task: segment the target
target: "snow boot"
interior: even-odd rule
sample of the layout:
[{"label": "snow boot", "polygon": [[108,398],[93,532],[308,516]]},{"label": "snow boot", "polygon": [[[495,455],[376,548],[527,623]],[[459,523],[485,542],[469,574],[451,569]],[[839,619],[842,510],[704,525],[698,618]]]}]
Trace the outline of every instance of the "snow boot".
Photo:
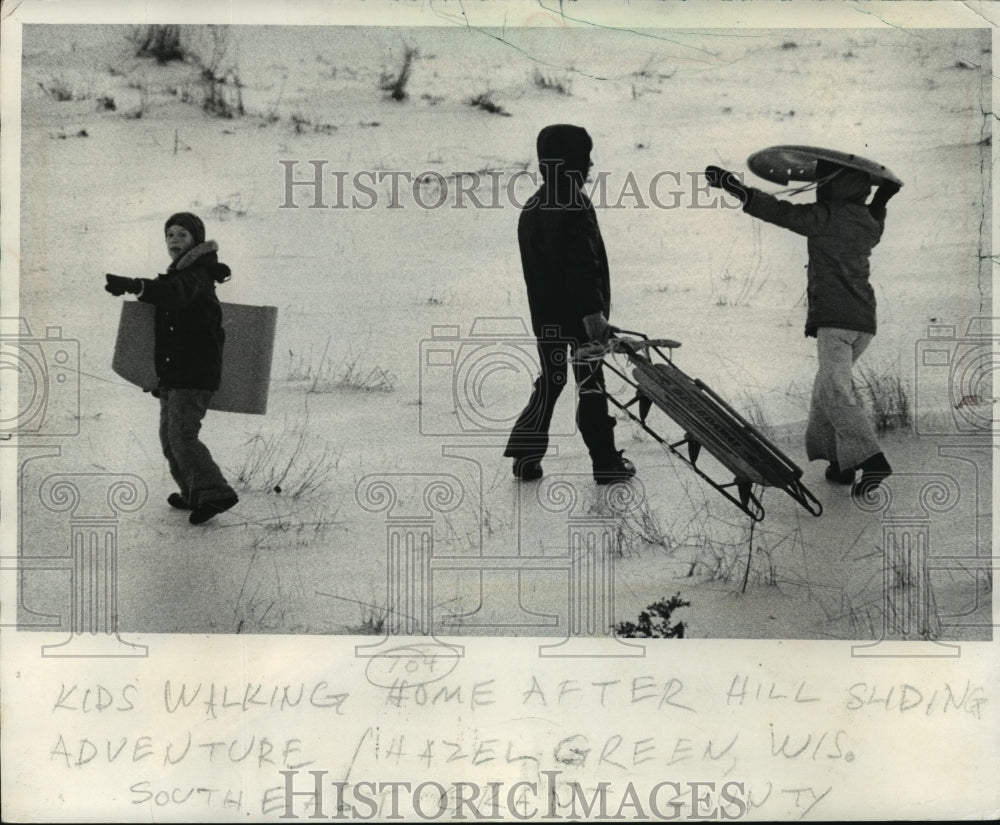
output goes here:
[{"label": "snow boot", "polygon": [[845,470],[841,470],[838,463],[834,461],[830,463],[825,472],[825,478],[832,483],[844,485],[849,485],[854,483],[856,472],[856,468],[852,468]]},{"label": "snow boot", "polygon": [[606,459],[593,461],[593,474],[595,482],[599,485],[605,485],[620,481],[627,481],[636,475],[636,469],[634,464],[623,456],[623,450],[619,450]]},{"label": "snow boot", "polygon": [[523,457],[521,458],[515,458],[513,462],[513,475],[521,481],[534,481],[540,479],[543,475],[543,470],[540,462],[537,458]]},{"label": "snow boot", "polygon": [[167,499],[167,503],[173,508],[181,510],[191,510],[193,509],[184,497],[179,493],[175,492],[170,494]]},{"label": "snow boot", "polygon": [[859,498],[863,498],[873,491],[886,479],[891,475],[892,470],[884,454],[880,452],[862,462],[859,467],[862,471],[861,477],[853,486],[852,495]]},{"label": "snow boot", "polygon": [[212,500],[201,503],[198,507],[193,509],[189,518],[189,523],[193,525],[203,524],[217,515],[230,509],[237,504],[239,500],[234,493],[232,496],[220,499]]}]

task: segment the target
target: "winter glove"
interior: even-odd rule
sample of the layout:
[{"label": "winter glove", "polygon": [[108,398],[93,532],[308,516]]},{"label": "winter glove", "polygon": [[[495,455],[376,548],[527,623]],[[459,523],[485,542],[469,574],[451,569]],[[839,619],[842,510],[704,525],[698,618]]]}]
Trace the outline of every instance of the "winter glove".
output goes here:
[{"label": "winter glove", "polygon": [[590,341],[596,341],[604,344],[609,340],[611,332],[611,328],[603,312],[597,312],[583,317],[583,321],[586,332]]},{"label": "winter glove", "polygon": [[886,204],[901,188],[899,184],[887,180],[880,185],[868,206],[869,213],[879,222],[885,221],[886,216]]},{"label": "winter glove", "polygon": [[106,291],[115,296],[120,296],[126,293],[138,295],[142,290],[143,286],[142,281],[138,279],[123,277],[108,273],[106,276],[107,283],[105,287]]},{"label": "winter glove", "polygon": [[884,209],[889,200],[900,191],[900,184],[890,181],[885,181],[879,187],[872,199],[870,205]]},{"label": "winter glove", "polygon": [[710,187],[721,188],[737,197],[741,202],[746,203],[749,199],[749,191],[738,179],[734,173],[716,166],[709,165],[705,170],[705,174]]}]

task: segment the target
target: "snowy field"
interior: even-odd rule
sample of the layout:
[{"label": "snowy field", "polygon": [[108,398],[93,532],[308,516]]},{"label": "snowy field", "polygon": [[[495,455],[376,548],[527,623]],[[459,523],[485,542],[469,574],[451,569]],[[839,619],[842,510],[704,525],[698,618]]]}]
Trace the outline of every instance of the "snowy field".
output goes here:
[{"label": "snowy field", "polygon": [[[140,492],[117,519],[116,620],[122,632],[339,634],[386,632],[537,636],[597,635],[674,593],[690,604],[673,613],[689,637],[790,639],[991,638],[991,416],[991,42],[989,30],[831,29],[621,32],[593,29],[183,27],[184,62],[138,57],[133,27],[27,25],[23,31],[20,312],[42,361],[55,358],[57,326],[72,360],[39,421],[39,437],[22,453],[20,549],[25,558],[65,556],[75,518],[108,512],[59,509],[54,474],[99,491],[126,475]],[[595,169],[607,187],[594,196],[612,271],[613,324],[682,342],[674,360],[760,426],[798,465],[825,512],[816,519],[778,489],[763,490],[766,518],[751,531],[748,519],[623,416],[615,437],[639,469],[636,481],[610,496],[592,483],[569,392],[560,402],[542,484],[518,485],[501,447],[535,375],[516,236],[518,206],[531,194],[536,132],[555,121],[581,124],[593,136]],[[904,180],[872,260],[880,331],[861,365],[883,398],[904,392],[911,421],[883,438],[894,474],[884,508],[861,509],[805,460],[802,433],[816,361],[814,340],[804,338],[806,242],[790,233],[754,222],[703,188],[705,164],[726,165],[771,192],[745,169],[748,155],[774,143],[827,146],[876,158]],[[158,404],[110,371],[121,302],[103,292],[104,273],[151,278],[167,266],[162,221],[179,209],[199,213],[235,276],[218,290],[222,301],[277,306],[278,321],[267,416],[209,413],[202,435],[242,499],[236,508],[198,529],[165,503],[173,489],[156,437]],[[21,627],[67,627],[68,570],[39,562],[21,581]],[[586,572],[568,562],[575,537],[588,532],[610,541],[605,568]],[[397,78],[410,52],[404,100],[381,88]],[[391,549],[408,535],[425,549],[423,560]],[[682,433],[655,412],[653,424],[675,441]],[[426,357],[431,350],[452,352],[451,367]],[[898,538],[914,558],[887,555]]]}]

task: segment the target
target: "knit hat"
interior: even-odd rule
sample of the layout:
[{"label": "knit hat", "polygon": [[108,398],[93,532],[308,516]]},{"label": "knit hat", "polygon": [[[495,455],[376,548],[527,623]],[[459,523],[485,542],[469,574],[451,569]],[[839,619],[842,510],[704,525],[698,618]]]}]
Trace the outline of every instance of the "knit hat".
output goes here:
[{"label": "knit hat", "polygon": [[204,225],[201,219],[195,214],[188,212],[180,212],[172,215],[168,218],[164,226],[164,233],[171,226],[180,226],[189,232],[193,239],[195,245],[199,245],[205,241],[206,233]]}]

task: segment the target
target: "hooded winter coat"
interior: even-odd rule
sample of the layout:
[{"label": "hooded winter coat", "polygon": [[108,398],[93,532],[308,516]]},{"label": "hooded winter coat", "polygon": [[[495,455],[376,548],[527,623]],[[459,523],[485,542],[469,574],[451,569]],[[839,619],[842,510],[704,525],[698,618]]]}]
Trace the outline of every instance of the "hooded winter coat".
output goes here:
[{"label": "hooded winter coat", "polygon": [[750,187],[750,196],[743,206],[747,214],[807,237],[808,260],[807,279],[808,307],[805,334],[814,338],[819,327],[833,327],[875,334],[877,330],[875,293],[870,284],[869,256],[881,237],[884,226],[885,211],[871,210],[863,203],[870,189],[866,176],[843,174],[818,190],[816,204],[792,204]]},{"label": "hooded winter coat", "polygon": [[221,307],[215,292],[215,284],[229,279],[231,272],[228,266],[218,261],[218,247],[214,241],[206,241],[190,249],[154,280],[144,280],[139,300],[156,305],[154,354],[155,368],[160,386],[175,389],[194,389],[217,390],[221,381],[223,349],[225,337]]},{"label": "hooded winter coat", "polygon": [[561,335],[586,340],[582,317],[599,312],[610,314],[610,280],[608,259],[593,205],[581,187],[589,167],[590,137],[582,127],[555,124],[540,131],[537,144],[543,184],[526,204],[519,218],[518,231],[519,246],[533,329],[537,337],[544,337],[546,327],[558,327]]}]

